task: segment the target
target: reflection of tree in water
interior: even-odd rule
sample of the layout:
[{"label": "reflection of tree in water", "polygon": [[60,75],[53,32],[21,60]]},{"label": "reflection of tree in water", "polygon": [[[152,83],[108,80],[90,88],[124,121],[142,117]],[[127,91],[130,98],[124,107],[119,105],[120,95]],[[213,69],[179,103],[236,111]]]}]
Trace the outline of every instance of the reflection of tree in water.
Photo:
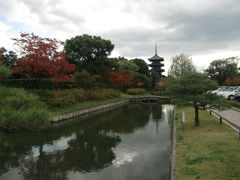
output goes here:
[{"label": "reflection of tree in water", "polygon": [[[12,168],[18,168],[18,172],[26,179],[66,179],[68,171],[81,172],[87,172],[100,170],[105,167],[110,165],[115,157],[113,150],[121,140],[118,136],[114,135],[114,133],[130,133],[139,128],[143,127],[148,123],[151,110],[151,106],[144,104],[131,104],[103,114],[102,115],[81,123],[72,124],[62,127],[54,128],[38,133],[27,133],[20,135],[8,135],[0,136],[0,176],[5,172]],[[70,138],[67,142],[67,146],[63,149],[59,149],[57,148],[51,151],[46,151],[46,145],[51,146],[55,146],[53,141],[57,141],[60,145],[62,142],[61,137],[70,137],[73,133],[75,138]]]},{"label": "reflection of tree in water", "polygon": [[20,165],[21,173],[24,177],[26,179],[66,179],[68,171],[81,172],[85,172],[96,171],[102,169],[110,164],[115,157],[113,149],[120,141],[120,137],[111,137],[104,133],[93,131],[81,131],[76,134],[76,139],[71,139],[68,143],[68,148],[64,150],[58,150],[51,152],[44,152],[39,149],[39,157],[36,159],[32,156],[20,160]]},{"label": "reflection of tree in water", "polygon": [[143,127],[148,123],[149,119],[149,115],[151,111],[150,106],[145,104],[130,104],[127,106],[125,106],[118,110],[119,111],[114,111],[114,113],[109,114],[105,114],[104,119],[108,120],[113,119],[110,121],[106,121],[106,123],[101,123],[101,128],[105,130],[114,132],[119,133],[132,133],[137,129]]}]

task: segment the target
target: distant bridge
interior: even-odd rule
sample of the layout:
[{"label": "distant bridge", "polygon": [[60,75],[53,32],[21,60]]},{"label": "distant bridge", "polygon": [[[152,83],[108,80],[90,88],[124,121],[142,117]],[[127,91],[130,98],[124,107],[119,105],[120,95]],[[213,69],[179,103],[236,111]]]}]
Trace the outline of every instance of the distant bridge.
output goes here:
[{"label": "distant bridge", "polygon": [[166,103],[170,103],[170,99],[169,97],[161,96],[149,95],[145,95],[147,96],[143,96],[135,98],[131,98],[130,101],[133,102],[151,102]]}]

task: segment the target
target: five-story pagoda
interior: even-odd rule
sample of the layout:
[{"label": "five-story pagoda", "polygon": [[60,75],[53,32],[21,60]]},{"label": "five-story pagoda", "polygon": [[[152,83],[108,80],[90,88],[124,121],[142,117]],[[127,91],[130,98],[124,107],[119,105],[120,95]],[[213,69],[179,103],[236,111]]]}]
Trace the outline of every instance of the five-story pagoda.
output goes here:
[{"label": "five-story pagoda", "polygon": [[158,56],[157,51],[157,47],[155,44],[155,55],[152,57],[148,59],[148,60],[152,63],[148,65],[157,72],[160,77],[163,76],[162,73],[163,71],[164,73],[164,69],[161,68],[165,65],[162,63],[164,60],[164,58]]}]

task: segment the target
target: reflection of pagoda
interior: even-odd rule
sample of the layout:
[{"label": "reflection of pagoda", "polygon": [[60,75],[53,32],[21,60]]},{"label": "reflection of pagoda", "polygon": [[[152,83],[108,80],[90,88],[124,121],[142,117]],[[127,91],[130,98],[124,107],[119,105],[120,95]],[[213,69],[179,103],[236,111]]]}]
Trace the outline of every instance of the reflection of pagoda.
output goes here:
[{"label": "reflection of pagoda", "polygon": [[155,44],[155,55],[152,57],[148,59],[148,60],[152,63],[148,65],[157,72],[158,72],[159,76],[162,76],[162,72],[164,72],[164,69],[161,68],[165,65],[162,63],[164,60],[164,58],[158,56],[157,53],[157,47]]}]

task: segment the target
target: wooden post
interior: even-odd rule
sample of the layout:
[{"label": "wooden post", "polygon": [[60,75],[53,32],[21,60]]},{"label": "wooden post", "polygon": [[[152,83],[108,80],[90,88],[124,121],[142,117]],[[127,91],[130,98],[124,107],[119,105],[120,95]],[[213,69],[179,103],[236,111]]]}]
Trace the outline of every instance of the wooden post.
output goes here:
[{"label": "wooden post", "polygon": [[210,111],[210,115],[212,115],[211,109]]},{"label": "wooden post", "polygon": [[220,115],[220,124],[222,124],[222,117]]}]

